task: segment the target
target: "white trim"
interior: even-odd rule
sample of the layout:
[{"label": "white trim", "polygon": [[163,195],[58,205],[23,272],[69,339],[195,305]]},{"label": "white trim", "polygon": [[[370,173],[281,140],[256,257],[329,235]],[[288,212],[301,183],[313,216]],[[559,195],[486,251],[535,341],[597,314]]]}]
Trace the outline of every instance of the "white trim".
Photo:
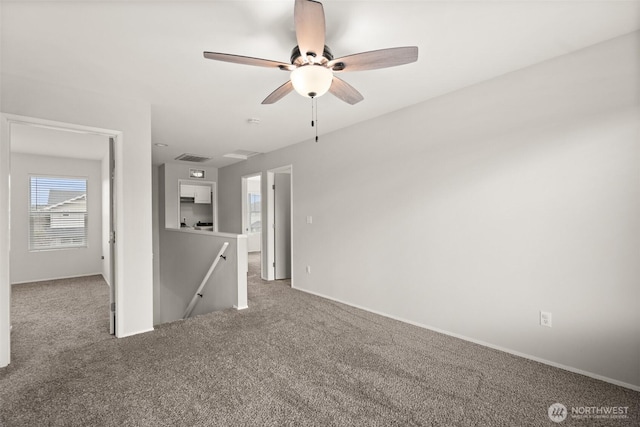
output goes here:
[{"label": "white trim", "polygon": [[[10,211],[10,196],[8,180],[10,173],[10,124],[17,124],[80,133],[96,134],[113,138],[115,142],[115,167],[116,223],[116,230],[124,230],[124,186],[122,181],[124,160],[123,155],[123,133],[120,131],[38,118],[5,113],[0,113],[0,200],[3,206],[8,206],[7,211],[0,212],[0,257],[0,367],[10,364],[10,296],[11,288],[9,270],[10,237],[9,228],[9,215],[5,215]],[[117,331],[124,330],[124,318],[123,307],[125,306],[122,293],[117,291],[124,281],[124,272],[118,266],[124,265],[124,251],[120,245],[116,245],[115,259],[111,260],[116,267],[115,282]]]},{"label": "white trim", "polygon": [[248,305],[240,306],[233,305],[233,309],[234,308],[239,311],[240,310],[248,309],[249,308]]},{"label": "white trim", "polygon": [[32,283],[36,283],[49,281],[69,279],[85,277],[96,276],[102,276],[106,283],[110,286],[106,280],[101,272],[97,272],[95,273],[91,273],[76,275],[60,277],[24,281],[11,283],[11,285],[18,285]]},{"label": "white trim", "polygon": [[295,253],[294,248],[294,229],[295,231],[294,223],[295,219],[294,214],[294,179],[293,164],[288,166],[290,174],[290,239],[290,284],[293,288],[295,283],[294,277],[295,271],[294,265],[296,265],[294,262]]},{"label": "white trim", "polygon": [[[273,186],[275,183],[275,173],[288,173],[291,175],[290,180],[290,247],[291,257],[290,261],[291,269],[291,275],[290,279],[292,288],[294,283],[294,249],[293,245],[294,237],[294,213],[293,208],[294,204],[293,179],[294,181],[293,170],[293,164],[286,165],[267,170],[267,193],[266,202],[267,200],[266,214],[263,213],[263,220],[266,216],[267,221],[263,221],[263,241],[262,254],[267,256],[260,256],[264,267],[265,258],[267,263],[266,268],[263,272],[262,279],[268,281],[275,280],[275,269],[274,265],[275,255],[274,230],[273,225],[275,221],[274,210],[275,202]],[[266,226],[266,239],[264,235],[265,230],[264,224],[268,225]]]},{"label": "white trim", "polygon": [[402,318],[397,316],[391,315],[355,304],[346,302],[339,299],[327,296],[326,295],[305,289],[295,288],[297,290],[356,308],[388,318],[436,332],[456,338],[500,351],[537,362],[574,373],[580,374],[591,378],[609,383],[636,391],[640,391],[640,385],[635,385],[590,372],[537,357],[483,341],[471,338],[455,333]]},{"label": "white trim", "polygon": [[270,281],[275,279],[274,254],[274,216],[273,212],[274,202],[274,192],[273,188],[274,182],[274,173],[271,171],[267,171],[266,188],[266,195],[263,199],[266,203],[266,208],[263,202],[264,211],[262,215],[263,219],[262,230],[263,234],[261,262],[263,268],[261,278],[264,280]]},{"label": "white trim", "polygon": [[17,124],[48,129],[78,133],[95,134],[110,137],[116,137],[122,133],[119,131],[101,128],[74,124],[31,117],[4,113],[1,115],[11,124]]},{"label": "white trim", "polygon": [[242,234],[237,236],[236,245],[236,279],[237,287],[234,307],[238,310],[243,309],[248,307],[248,290],[247,286],[248,260],[248,237]]},{"label": "white trim", "polygon": [[10,362],[11,332],[11,325],[10,312],[11,304],[10,265],[10,170],[10,124],[8,116],[0,112],[0,206],[3,206],[0,210],[0,368],[7,366]]}]

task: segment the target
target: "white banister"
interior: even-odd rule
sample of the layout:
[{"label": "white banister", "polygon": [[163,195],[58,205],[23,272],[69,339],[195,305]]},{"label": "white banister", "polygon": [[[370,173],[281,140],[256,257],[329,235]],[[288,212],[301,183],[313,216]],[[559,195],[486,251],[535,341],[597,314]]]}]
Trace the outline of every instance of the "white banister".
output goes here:
[{"label": "white banister", "polygon": [[202,291],[211,275],[219,262],[220,258],[227,259],[223,255],[229,245],[229,242],[224,242],[222,247],[219,252],[197,290],[182,317],[182,319],[188,318],[195,307],[199,298],[202,298]]}]

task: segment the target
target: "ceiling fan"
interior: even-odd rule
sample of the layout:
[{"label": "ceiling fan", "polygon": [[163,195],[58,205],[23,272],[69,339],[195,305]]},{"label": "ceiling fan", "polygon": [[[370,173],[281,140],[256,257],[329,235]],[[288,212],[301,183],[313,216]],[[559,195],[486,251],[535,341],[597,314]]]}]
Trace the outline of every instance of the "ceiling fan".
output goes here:
[{"label": "ceiling fan", "polygon": [[390,48],[359,53],[338,58],[334,58],[329,47],[325,45],[325,17],[322,3],[314,0],[295,0],[294,12],[295,32],[298,45],[293,48],[289,63],[224,53],[204,52],[204,57],[208,59],[290,71],[290,80],[283,84],[263,100],[261,104],[273,104],[294,90],[303,96],[311,98],[319,97],[328,91],[340,99],[352,105],[362,101],[363,97],[357,90],[333,73],[369,70],[392,67],[418,61],[418,47],[412,46]]}]

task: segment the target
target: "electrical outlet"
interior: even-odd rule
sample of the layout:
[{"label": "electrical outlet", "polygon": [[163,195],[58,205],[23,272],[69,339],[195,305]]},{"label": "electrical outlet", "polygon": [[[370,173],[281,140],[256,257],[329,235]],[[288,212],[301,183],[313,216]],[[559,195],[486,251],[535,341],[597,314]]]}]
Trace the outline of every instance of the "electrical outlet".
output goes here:
[{"label": "electrical outlet", "polygon": [[311,268],[308,264],[306,267],[306,273],[309,274],[311,273]]},{"label": "electrical outlet", "polygon": [[552,327],[552,314],[553,313],[549,312],[540,311],[540,324],[541,326]]},{"label": "electrical outlet", "polygon": [[307,224],[312,224],[313,220],[312,216],[307,216],[306,219]]}]

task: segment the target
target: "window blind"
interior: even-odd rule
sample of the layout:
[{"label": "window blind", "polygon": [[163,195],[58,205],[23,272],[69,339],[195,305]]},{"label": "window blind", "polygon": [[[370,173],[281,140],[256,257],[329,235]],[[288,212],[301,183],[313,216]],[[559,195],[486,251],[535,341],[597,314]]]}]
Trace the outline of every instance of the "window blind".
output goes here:
[{"label": "window blind", "polygon": [[87,180],[83,178],[74,178],[43,176],[30,176],[29,233],[29,250],[44,250],[83,247],[87,247]]}]

